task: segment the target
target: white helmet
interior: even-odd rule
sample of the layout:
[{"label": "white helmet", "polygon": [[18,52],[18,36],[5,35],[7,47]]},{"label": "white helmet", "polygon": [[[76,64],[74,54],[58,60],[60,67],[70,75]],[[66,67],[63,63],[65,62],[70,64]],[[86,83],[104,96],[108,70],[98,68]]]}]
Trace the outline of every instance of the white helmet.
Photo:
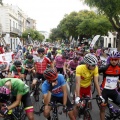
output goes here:
[{"label": "white helmet", "polygon": [[98,60],[95,55],[93,55],[90,53],[86,54],[84,57],[84,61],[86,64],[93,65],[97,65],[98,61]]}]

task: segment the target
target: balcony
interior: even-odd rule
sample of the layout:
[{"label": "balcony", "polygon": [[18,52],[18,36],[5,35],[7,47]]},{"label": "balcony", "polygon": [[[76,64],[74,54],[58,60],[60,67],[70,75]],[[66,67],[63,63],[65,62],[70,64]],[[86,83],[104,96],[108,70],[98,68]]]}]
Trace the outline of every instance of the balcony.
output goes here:
[{"label": "balcony", "polygon": [[19,30],[17,28],[11,27],[10,30],[11,33],[18,34],[19,32]]}]

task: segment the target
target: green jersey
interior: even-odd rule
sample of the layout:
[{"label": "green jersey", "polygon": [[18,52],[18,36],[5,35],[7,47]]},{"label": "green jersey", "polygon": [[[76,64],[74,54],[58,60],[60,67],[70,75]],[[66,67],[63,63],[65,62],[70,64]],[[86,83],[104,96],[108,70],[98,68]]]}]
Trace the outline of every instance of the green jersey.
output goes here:
[{"label": "green jersey", "polygon": [[31,68],[34,66],[34,60],[30,61],[27,59],[24,61],[24,65],[26,65],[26,67]]},{"label": "green jersey", "polygon": [[[15,75],[19,74],[18,73],[16,68],[15,65],[12,65],[10,69],[10,72],[14,72]],[[21,69],[20,73],[23,74],[24,74],[24,70],[25,71],[23,67],[21,65]]]},{"label": "green jersey", "polygon": [[4,84],[8,81],[11,81],[11,93],[13,96],[17,96],[18,94],[23,95],[25,95],[28,91],[29,93],[29,88],[21,79],[15,78],[3,78],[5,79],[1,79],[0,82],[0,87],[6,85]]}]

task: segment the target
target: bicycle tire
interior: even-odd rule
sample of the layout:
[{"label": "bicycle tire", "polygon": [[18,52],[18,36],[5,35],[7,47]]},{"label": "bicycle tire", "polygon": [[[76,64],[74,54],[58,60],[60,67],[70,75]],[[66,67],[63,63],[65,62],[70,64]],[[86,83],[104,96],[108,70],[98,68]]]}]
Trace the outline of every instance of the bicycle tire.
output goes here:
[{"label": "bicycle tire", "polygon": [[85,110],[84,115],[84,119],[82,120],[92,120],[92,118],[89,110]]}]

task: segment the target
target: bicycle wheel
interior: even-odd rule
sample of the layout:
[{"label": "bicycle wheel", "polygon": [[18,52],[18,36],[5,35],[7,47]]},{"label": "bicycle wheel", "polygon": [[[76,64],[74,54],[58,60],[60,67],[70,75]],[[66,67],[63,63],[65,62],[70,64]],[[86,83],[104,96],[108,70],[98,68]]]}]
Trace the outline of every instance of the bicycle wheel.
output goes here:
[{"label": "bicycle wheel", "polygon": [[92,118],[89,110],[86,110],[84,113],[84,119],[82,120],[92,120]]}]

